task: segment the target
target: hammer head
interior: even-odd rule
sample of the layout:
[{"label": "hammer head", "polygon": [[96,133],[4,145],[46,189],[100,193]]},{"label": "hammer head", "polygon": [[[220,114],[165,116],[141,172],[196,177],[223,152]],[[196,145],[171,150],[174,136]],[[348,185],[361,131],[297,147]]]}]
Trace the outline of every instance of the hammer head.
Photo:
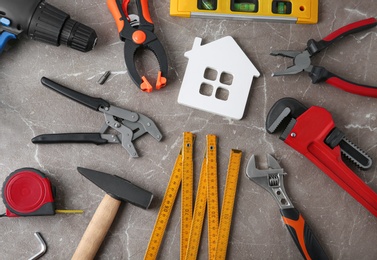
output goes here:
[{"label": "hammer head", "polygon": [[152,193],[133,184],[127,180],[115,175],[112,175],[105,173],[88,169],[87,168],[77,167],[78,172],[91,181],[96,185],[102,189],[112,197],[118,200],[128,202],[139,207],[146,209],[149,207],[153,198],[153,194]]}]

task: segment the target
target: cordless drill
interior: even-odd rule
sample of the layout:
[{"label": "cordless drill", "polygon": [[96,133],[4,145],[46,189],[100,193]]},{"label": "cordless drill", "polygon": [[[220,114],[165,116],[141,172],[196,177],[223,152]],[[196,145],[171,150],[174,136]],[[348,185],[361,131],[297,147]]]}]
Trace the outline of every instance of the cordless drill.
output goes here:
[{"label": "cordless drill", "polygon": [[84,52],[92,50],[96,44],[97,38],[96,32],[91,28],[72,19],[70,19],[70,15],[47,3],[43,0],[0,0],[0,54],[8,43],[8,41],[18,39],[20,36],[24,35],[32,39],[57,46],[65,45],[77,50]]}]

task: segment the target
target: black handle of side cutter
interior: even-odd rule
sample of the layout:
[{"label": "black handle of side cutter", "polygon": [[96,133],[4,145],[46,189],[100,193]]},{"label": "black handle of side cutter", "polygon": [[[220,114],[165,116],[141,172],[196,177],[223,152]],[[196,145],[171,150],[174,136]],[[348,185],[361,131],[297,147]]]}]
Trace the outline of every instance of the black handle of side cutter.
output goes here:
[{"label": "black handle of side cutter", "polygon": [[32,139],[32,143],[37,144],[41,144],[62,143],[91,143],[99,145],[108,143],[108,140],[102,138],[100,133],[64,133],[62,134],[44,134],[37,136]]},{"label": "black handle of side cutter", "polygon": [[287,227],[296,245],[300,251],[304,259],[308,260],[312,259],[313,260],[325,260],[329,259],[325,252],[314,235],[313,232],[302,216],[297,209],[293,208],[283,209],[280,210],[283,220]]},{"label": "black handle of side cutter", "polygon": [[330,45],[337,40],[342,38],[350,34],[357,33],[374,27],[377,26],[377,19],[375,18],[369,18],[363,20],[352,23],[338,29],[327,36],[318,42],[312,39],[309,40],[307,44],[307,48],[310,54],[313,55],[328,47]]},{"label": "black handle of side cutter", "polygon": [[94,98],[76,91],[59,84],[45,77],[42,77],[41,82],[43,85],[65,96],[94,110],[98,111],[100,107],[110,107],[110,104],[106,101],[100,98]]}]

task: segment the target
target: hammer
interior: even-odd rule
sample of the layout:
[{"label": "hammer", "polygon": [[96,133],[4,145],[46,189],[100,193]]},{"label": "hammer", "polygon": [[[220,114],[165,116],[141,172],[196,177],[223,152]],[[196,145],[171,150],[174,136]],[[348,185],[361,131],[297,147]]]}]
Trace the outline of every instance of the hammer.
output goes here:
[{"label": "hammer", "polygon": [[98,207],[85,232],[72,258],[77,260],[88,259],[93,259],[102,243],[112,223],[119,208],[121,202],[125,201],[145,209],[149,207],[153,197],[153,194],[118,176],[79,167],[77,169],[80,173],[106,192],[106,194]]}]

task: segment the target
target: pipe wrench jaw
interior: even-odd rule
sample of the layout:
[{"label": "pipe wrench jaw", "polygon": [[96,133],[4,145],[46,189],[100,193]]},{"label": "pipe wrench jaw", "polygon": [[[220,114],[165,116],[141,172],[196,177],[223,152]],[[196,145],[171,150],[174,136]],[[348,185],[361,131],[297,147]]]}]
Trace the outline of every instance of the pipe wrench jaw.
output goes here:
[{"label": "pipe wrench jaw", "polygon": [[250,159],[248,163],[246,171],[246,175],[249,179],[263,188],[269,192],[274,198],[278,204],[281,209],[293,208],[293,205],[290,200],[286,193],[284,186],[284,182],[283,177],[286,174],[279,164],[275,158],[268,154],[267,155],[267,163],[268,169],[261,170],[256,167],[255,156],[253,155]]},{"label": "pipe wrench jaw", "polygon": [[271,134],[276,132],[282,129],[282,134],[279,138],[284,141],[287,137],[296,123],[296,119],[308,109],[298,101],[292,98],[284,98],[277,101],[270,110],[267,116],[266,123],[266,128],[267,132]]},{"label": "pipe wrench jaw", "polygon": [[[298,101],[292,98],[284,98],[277,101],[270,110],[267,116],[266,123],[266,129],[268,133],[282,132],[280,139],[303,154],[307,154],[310,145],[315,142],[320,142],[327,146],[336,157],[339,151],[349,160],[362,170],[368,170],[372,165],[372,159],[364,152],[346,138],[343,132],[338,129],[335,125],[331,115],[326,109],[314,106],[310,108],[306,107]],[[297,135],[302,135],[298,139]]]}]

